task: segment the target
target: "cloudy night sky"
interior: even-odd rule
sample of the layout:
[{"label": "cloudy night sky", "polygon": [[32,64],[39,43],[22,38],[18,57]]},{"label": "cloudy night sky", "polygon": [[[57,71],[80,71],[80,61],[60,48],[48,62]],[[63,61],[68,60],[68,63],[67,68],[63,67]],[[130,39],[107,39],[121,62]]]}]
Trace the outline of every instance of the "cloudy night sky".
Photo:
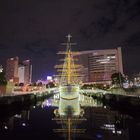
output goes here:
[{"label": "cloudy night sky", "polygon": [[139,62],[140,58],[140,0],[4,0],[0,2],[0,63],[5,67],[6,63],[6,59],[12,57],[19,56],[20,60],[31,59],[33,66],[33,80],[44,78],[48,75],[54,74],[54,65],[58,63],[58,57],[56,53],[60,50],[66,49],[60,44],[67,41],[65,37],[69,32],[73,36],[72,41],[78,43],[73,49],[78,51],[85,50],[103,49],[114,48],[121,46],[122,48],[124,71],[126,74],[137,73],[140,71],[140,66]]}]

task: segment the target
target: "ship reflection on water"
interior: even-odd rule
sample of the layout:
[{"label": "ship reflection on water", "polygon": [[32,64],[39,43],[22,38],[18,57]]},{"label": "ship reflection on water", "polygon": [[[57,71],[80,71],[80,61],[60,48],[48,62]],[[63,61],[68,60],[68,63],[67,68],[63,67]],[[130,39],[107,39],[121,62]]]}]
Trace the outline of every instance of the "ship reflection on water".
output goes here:
[{"label": "ship reflection on water", "polygon": [[8,107],[0,107],[0,112],[2,112],[0,116],[0,139],[3,140],[8,138],[11,139],[18,139],[22,138],[33,139],[40,139],[44,140],[44,136],[47,139],[68,140],[72,139],[79,140],[108,140],[139,140],[140,134],[139,135],[140,127],[140,117],[133,115],[133,116],[128,113],[121,112],[118,110],[113,110],[108,106],[104,106],[102,102],[92,99],[89,97],[81,97],[80,105],[81,113],[79,116],[73,116],[71,108],[68,106],[67,111],[65,116],[57,115],[56,114],[55,110],[59,109],[59,98],[56,94],[53,98],[49,98],[43,101],[38,102],[36,105],[25,106],[18,108],[18,105],[15,109],[12,106]]},{"label": "ship reflection on water", "polygon": [[79,118],[73,117],[72,116],[70,117],[55,118],[52,120],[55,120],[57,124],[60,124],[61,126],[61,128],[54,129],[52,130],[56,133],[62,134],[60,135],[63,136],[65,139],[70,140],[74,138],[76,138],[77,134],[80,138],[81,134],[85,133],[85,131],[86,129],[79,127],[79,128],[77,127],[81,125],[78,124],[81,124],[82,121],[86,121],[87,120],[83,118]]},{"label": "ship reflection on water", "polygon": [[[66,139],[69,140],[74,139],[77,135],[80,136],[81,136],[81,134],[85,133],[86,128],[79,127],[82,122],[87,120],[83,117],[84,113],[84,111],[81,107],[80,109],[79,94],[80,93],[71,93],[74,95],[74,99],[72,95],[70,98],[69,93],[65,93],[61,92],[60,95],[60,97],[58,109],[56,109],[54,110],[55,118],[52,119],[55,120],[57,124],[61,125],[60,128],[54,129],[52,130],[56,133],[58,133]],[[74,88],[71,86],[67,88]],[[71,89],[68,90],[71,91]],[[66,92],[66,89],[65,90]]]}]

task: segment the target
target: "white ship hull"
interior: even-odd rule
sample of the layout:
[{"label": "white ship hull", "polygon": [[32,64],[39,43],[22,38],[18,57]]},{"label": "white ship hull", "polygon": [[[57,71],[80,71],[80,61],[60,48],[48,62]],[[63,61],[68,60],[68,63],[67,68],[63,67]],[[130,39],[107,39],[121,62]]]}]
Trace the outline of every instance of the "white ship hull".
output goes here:
[{"label": "white ship hull", "polygon": [[69,115],[76,116],[80,115],[80,111],[79,96],[79,86],[73,85],[64,85],[66,86],[61,86],[59,90],[60,90],[60,97],[59,108],[59,112],[60,116],[65,116]]}]

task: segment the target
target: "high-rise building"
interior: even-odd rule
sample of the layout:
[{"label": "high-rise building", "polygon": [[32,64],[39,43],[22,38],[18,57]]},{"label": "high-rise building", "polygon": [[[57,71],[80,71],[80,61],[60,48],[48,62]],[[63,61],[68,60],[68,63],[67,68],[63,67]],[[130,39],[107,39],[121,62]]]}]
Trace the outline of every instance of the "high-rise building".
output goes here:
[{"label": "high-rise building", "polygon": [[25,73],[25,66],[23,65],[19,65],[18,70],[19,83],[24,83],[25,79],[25,75],[24,77]]},{"label": "high-rise building", "polygon": [[24,62],[23,60],[24,70],[24,83],[27,84],[31,83],[32,75],[32,66],[30,62],[30,60],[25,60]]},{"label": "high-rise building", "polygon": [[11,81],[15,83],[22,83],[27,84],[31,83],[32,73],[32,66],[30,62],[30,60],[26,60],[21,63],[23,64],[19,64],[19,58],[17,57],[13,57],[15,58],[10,58],[7,60],[6,69],[6,79],[7,81]]},{"label": "high-rise building", "polygon": [[13,81],[14,83],[18,83],[18,68],[19,58],[18,57],[15,57],[7,59],[6,68],[6,80],[9,81]]},{"label": "high-rise building", "polygon": [[18,69],[19,83],[30,84],[31,83],[32,73],[32,66],[30,62],[30,60],[25,60],[19,65]]},{"label": "high-rise building", "polygon": [[119,47],[115,49],[96,50],[85,51],[81,51],[79,54],[75,55],[75,56],[84,67],[84,69],[83,69],[85,77],[83,82],[98,82],[96,83],[110,82],[111,80],[111,75],[116,72],[121,72],[123,75],[123,71],[122,56],[121,47]]}]

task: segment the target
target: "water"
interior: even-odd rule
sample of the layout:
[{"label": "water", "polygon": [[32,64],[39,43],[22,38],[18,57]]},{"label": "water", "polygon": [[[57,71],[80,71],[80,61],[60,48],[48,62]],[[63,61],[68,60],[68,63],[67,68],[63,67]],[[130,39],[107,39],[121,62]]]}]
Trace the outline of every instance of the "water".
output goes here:
[{"label": "water", "polygon": [[[139,140],[140,134],[140,119],[139,114],[134,112],[132,113],[128,111],[124,111],[113,109],[109,106],[105,106],[101,101],[94,100],[90,98],[88,98],[82,101],[82,108],[84,111],[84,115],[78,119],[72,118],[67,118],[59,120],[55,115],[54,112],[58,107],[58,99],[54,100],[52,97],[42,101],[41,101],[34,105],[18,106],[15,108],[10,107],[4,108],[1,107],[0,112],[1,112],[0,119],[0,140],[11,139],[17,140],[22,139],[36,139],[43,140],[48,139],[53,140],[57,139],[58,140],[68,139],[75,140]],[[68,122],[70,122],[70,127],[73,132],[68,133]],[[66,131],[63,134],[62,131]]]}]

